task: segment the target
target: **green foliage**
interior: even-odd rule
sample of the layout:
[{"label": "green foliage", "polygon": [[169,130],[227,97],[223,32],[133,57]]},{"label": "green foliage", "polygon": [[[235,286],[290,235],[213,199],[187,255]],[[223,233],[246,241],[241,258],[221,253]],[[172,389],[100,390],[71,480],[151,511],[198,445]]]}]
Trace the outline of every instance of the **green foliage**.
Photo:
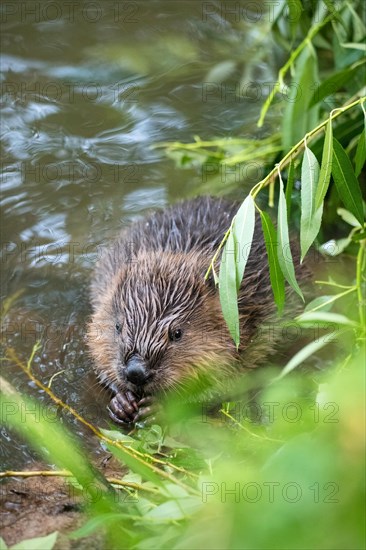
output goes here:
[{"label": "green foliage", "polygon": [[[254,399],[249,394],[240,401],[227,403],[215,421],[204,414],[194,418],[187,407],[177,423],[166,416],[169,436],[157,426],[141,429],[143,441],[150,434],[153,440],[159,439],[158,452],[144,454],[146,463],[156,455],[161,459],[162,468],[153,479],[147,470],[139,470],[136,462],[131,462],[127,474],[121,474],[120,479],[134,484],[135,489],[113,499],[113,510],[100,505],[103,497],[85,500],[91,518],[71,536],[80,539],[102,530],[106,537],[105,547],[112,548],[250,548],[362,548],[364,540],[363,515],[365,511],[364,478],[364,359],[365,347],[359,346],[357,353],[324,372],[273,378],[272,372],[251,372],[248,387],[264,386],[262,381],[272,379]],[[48,459],[49,437],[55,426],[41,418],[35,443]],[[76,442],[69,449],[69,436],[57,426],[58,456],[52,454],[56,463],[64,465],[64,453],[75,454]],[[34,428],[31,415],[27,417],[27,425],[18,422],[15,415],[9,415],[8,423],[25,435]],[[168,465],[184,449],[180,462],[180,476],[169,481],[162,475],[172,468]],[[126,440],[116,433],[117,441],[138,446],[141,434],[138,430]],[[23,542],[19,548],[52,548],[51,540],[43,547],[35,540]],[[73,474],[82,468],[90,469],[84,456],[81,465],[68,463]],[[126,456],[112,446],[111,450],[126,468]],[[166,409],[172,411],[176,402],[173,397]],[[100,475],[95,473],[94,483],[98,485]],[[200,475],[191,476],[193,470]],[[329,323],[335,319],[328,316]]]},{"label": "green foliage", "polygon": [[[221,262],[219,279],[220,293],[220,297],[223,314],[236,345],[238,347],[240,342],[239,325],[239,314],[236,293],[239,290],[249,255],[254,233],[255,219],[255,209],[254,202],[250,194],[245,200],[240,208],[233,221],[231,230],[226,243]],[[232,293],[233,286],[237,291]]]},{"label": "green foliage", "polygon": [[294,65],[294,73],[290,87],[290,92],[288,96],[287,106],[284,114],[282,128],[282,136],[283,150],[287,151],[294,145],[303,138],[306,132],[310,131],[316,124],[318,120],[318,114],[319,108],[317,104],[309,108],[312,92],[310,83],[316,83],[319,79],[317,65],[317,58],[311,43],[303,51]]},{"label": "green foliage", "polygon": [[[355,174],[357,178],[359,176],[364,165],[366,160],[366,127],[365,130],[360,134],[354,161],[355,163]],[[366,118],[365,120],[365,127],[366,125]]]},{"label": "green foliage", "polygon": [[58,534],[59,533],[55,532],[48,535],[47,536],[24,540],[19,543],[14,545],[10,547],[7,547],[4,541],[0,537],[0,550],[52,550],[55,546]]},{"label": "green foliage", "polygon": [[[253,187],[244,202],[243,208],[251,195],[261,216],[268,257],[273,293],[279,311],[283,310],[283,277],[301,298],[303,293],[297,284],[290,247],[288,222],[300,211],[300,240],[302,261],[311,246],[318,246],[323,253],[329,254],[329,247],[321,246],[318,240],[327,229],[322,220],[335,220],[337,209],[342,205],[354,216],[360,227],[349,236],[334,242],[339,253],[356,242],[362,251],[365,246],[363,235],[364,219],[364,207],[359,178],[366,158],[365,97],[361,97],[365,73],[365,60],[359,42],[366,37],[366,28],[359,15],[362,10],[362,2],[339,4],[315,2],[312,7],[298,2],[288,2],[290,18],[285,18],[285,3],[279,5],[272,27],[273,39],[290,53],[288,59],[279,70],[277,81],[263,105],[258,123],[261,127],[271,106],[275,107],[276,94],[286,92],[287,100],[282,122],[282,158],[267,176]],[[271,160],[269,153],[278,150],[278,135],[272,139],[254,140],[235,138],[202,142],[198,136],[192,144],[159,144],[166,147],[168,154],[183,155],[186,163],[189,156],[194,153],[196,162],[200,160],[202,164],[215,162],[217,166],[248,162],[250,158],[263,159],[267,153],[268,164]],[[222,309],[231,334],[237,346],[239,341],[236,296],[243,266],[236,256],[236,233],[246,234],[250,246],[251,221],[236,217],[224,239],[219,284]],[[270,205],[273,205],[273,181],[279,177],[277,225],[277,234],[257,202],[257,196],[270,184]],[[296,168],[295,159],[301,160],[301,204],[294,204],[293,192]],[[328,60],[326,70],[318,65],[322,51],[327,51]],[[362,292],[363,279],[359,272],[354,290],[360,296]],[[285,196],[281,175],[288,166]],[[353,166],[347,148],[355,148]],[[364,334],[365,327],[361,322],[360,335]],[[243,149],[233,154],[235,146]],[[215,178],[211,178],[211,182],[215,190]],[[363,125],[360,113],[360,106],[363,112]],[[364,252],[360,253],[364,263]]]},{"label": "green foliage", "polygon": [[[302,155],[301,171],[300,240],[302,261],[317,239],[322,226],[323,214],[329,216],[327,197],[329,189],[335,186],[339,202],[346,207],[348,219],[352,216],[355,229],[349,236],[336,241],[338,253],[344,250],[352,243],[359,243],[356,283],[352,291],[357,293],[359,315],[358,336],[363,338],[366,330],[362,308],[364,298],[363,279],[365,241],[364,236],[364,207],[359,178],[366,156],[365,129],[351,136],[345,125],[338,122],[349,110],[361,107],[366,121],[364,105],[365,99],[358,90],[364,83],[364,60],[359,52],[357,40],[366,35],[366,30],[354,7],[350,5],[342,5],[338,10],[329,2],[330,15],[314,10],[313,18],[319,18],[280,70],[276,84],[263,106],[258,124],[262,125],[265,117],[276,95],[285,84],[286,74],[292,69],[289,100],[284,113],[282,131],[282,142],[285,155],[268,176],[254,186],[248,196],[255,198],[266,186],[270,185],[269,203],[273,206],[273,180],[279,176],[277,228],[277,234],[267,214],[263,213],[256,201],[255,206],[260,214],[269,263],[272,288],[278,310],[282,311],[284,298],[283,277],[300,297],[304,297],[297,282],[291,253],[288,223],[290,218],[295,169],[294,159]],[[237,346],[239,335],[235,326],[239,320],[235,308],[235,299],[238,288],[238,272],[235,285],[228,263],[220,276],[219,287],[225,304],[231,304],[230,309],[223,307],[224,316]],[[343,68],[319,84],[317,50],[323,48],[331,49],[328,28],[332,25],[337,30],[333,38],[337,43],[333,60],[334,66]],[[353,98],[327,113],[327,99],[343,87],[358,91]],[[345,142],[350,139],[357,144],[353,167],[350,157],[337,138]],[[321,139],[322,158],[320,166],[315,151],[320,149],[316,141],[313,150],[308,145],[325,127],[325,137]],[[281,172],[289,164],[288,180],[285,196]],[[226,258],[228,247],[232,243],[231,232],[225,236],[225,246],[222,257]],[[298,24],[290,24],[290,34],[293,40],[299,29]],[[241,232],[250,235],[248,223],[243,218]],[[300,4],[295,3],[288,7],[290,14],[300,10]],[[285,373],[303,361],[295,357]],[[308,357],[308,351],[319,347],[309,345],[299,357]],[[278,31],[279,15],[276,19],[276,38]],[[319,247],[324,253],[328,253],[327,247]],[[326,112],[325,121],[321,119],[322,111]],[[343,102],[343,94],[339,93],[339,99]],[[338,209],[344,216],[345,209]],[[236,221],[237,232],[240,222]]]},{"label": "green foliage", "polygon": [[237,290],[239,290],[247,262],[249,256],[254,233],[255,221],[255,204],[250,194],[244,201],[233,221],[232,232],[237,251],[236,263],[236,284]]},{"label": "green foliage", "polygon": [[278,217],[277,224],[278,228],[277,232],[278,242],[278,246],[277,250],[278,254],[278,261],[282,272],[285,278],[299,296],[303,298],[302,292],[296,280],[290,245],[287,210],[286,205],[286,200],[283,189],[283,182],[280,174],[279,204],[278,209]]},{"label": "green foliage", "polygon": [[276,231],[269,215],[265,212],[261,211],[260,213],[264,237],[268,258],[271,284],[275,301],[280,314],[282,312],[285,300],[285,291],[284,276],[280,267],[277,251],[275,247],[276,239]]},{"label": "green foliage", "polygon": [[356,218],[359,222],[361,226],[363,226],[364,220],[362,197],[360,187],[350,161],[349,157],[338,141],[334,137],[333,141],[334,159],[332,166],[332,173],[340,199],[346,207]]},{"label": "green foliage", "polygon": [[315,156],[309,148],[305,147],[302,165],[301,176],[301,220],[300,233],[301,255],[302,261],[319,232],[322,217],[323,207],[322,203],[316,209],[316,193],[319,182],[319,175],[320,171],[319,164]]},{"label": "green foliage", "polygon": [[295,165],[294,163],[291,159],[290,162],[287,177],[287,181],[285,193],[286,199],[286,205],[288,217],[290,219],[291,210],[292,202],[292,194],[294,185],[295,173]]},{"label": "green foliage", "polygon": [[240,340],[239,325],[239,316],[237,300],[237,284],[236,271],[235,248],[235,243],[232,230],[228,237],[222,256],[219,278],[220,300],[223,314],[231,335],[237,346]]},{"label": "green foliage", "polygon": [[315,204],[315,209],[318,210],[322,205],[327,192],[329,186],[332,167],[333,149],[333,135],[332,124],[330,120],[329,121],[326,128],[322,157],[321,165],[318,183],[316,191]]},{"label": "green foliage", "polygon": [[[87,494],[89,519],[73,536],[77,539],[103,530],[108,548],[213,548],[364,549],[365,480],[364,473],[365,416],[364,383],[365,333],[366,329],[365,296],[366,236],[362,191],[363,171],[366,155],[365,98],[361,97],[365,66],[363,46],[366,30],[360,14],[364,3],[302,2],[289,0],[278,5],[268,37],[287,56],[272,90],[264,102],[257,125],[262,126],[270,109],[278,113],[277,94],[285,91],[289,100],[283,114],[282,133],[256,140],[239,137],[202,141],[198,136],[193,143],[160,144],[182,169],[190,165],[206,169],[207,179],[201,191],[219,191],[215,177],[221,168],[254,160],[271,172],[251,188],[211,265],[213,273],[220,262],[218,281],[223,312],[236,346],[240,342],[237,292],[244,275],[247,254],[253,237],[255,208],[259,213],[267,251],[273,295],[279,312],[285,307],[285,280],[300,297],[302,293],[296,280],[290,247],[289,226],[301,214],[300,235],[302,258],[313,245],[323,254],[333,258],[346,251],[351,274],[348,281],[335,276],[320,282],[323,294],[315,297],[293,323],[301,335],[315,335],[291,357],[280,373],[260,369],[232,382],[238,390],[246,389],[243,400],[225,404],[216,418],[192,415],[193,404],[181,408],[174,398],[164,404],[168,431],[157,425],[140,429],[129,435],[108,431],[108,448],[128,472],[120,475],[122,488],[110,483],[86,459],[81,445],[64,430],[59,422],[34,422],[28,415],[26,425],[15,411],[7,417],[7,424],[21,433],[45,458],[61,468],[67,468]],[[269,184],[276,185],[277,228],[260,200]],[[5,411],[18,398],[3,397]],[[42,541],[23,541],[23,547],[33,548]],[[299,365],[323,367],[299,373]],[[301,165],[301,193],[295,188]],[[233,69],[229,62],[214,77]]]}]

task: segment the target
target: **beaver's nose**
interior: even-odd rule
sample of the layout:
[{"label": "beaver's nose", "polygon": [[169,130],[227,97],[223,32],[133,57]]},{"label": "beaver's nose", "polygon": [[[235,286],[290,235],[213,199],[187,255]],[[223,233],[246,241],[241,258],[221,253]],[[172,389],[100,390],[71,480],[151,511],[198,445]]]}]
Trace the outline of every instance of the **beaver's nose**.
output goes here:
[{"label": "beaver's nose", "polygon": [[143,386],[148,378],[148,375],[145,362],[144,363],[143,359],[136,355],[134,355],[126,362],[125,376],[128,381],[138,386]]}]

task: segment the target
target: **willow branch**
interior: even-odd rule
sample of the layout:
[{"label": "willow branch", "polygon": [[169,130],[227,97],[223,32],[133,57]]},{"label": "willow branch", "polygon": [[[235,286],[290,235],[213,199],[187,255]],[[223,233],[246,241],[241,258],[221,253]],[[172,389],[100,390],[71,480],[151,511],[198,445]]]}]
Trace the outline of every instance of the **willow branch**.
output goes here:
[{"label": "willow branch", "polygon": [[356,106],[361,105],[366,100],[366,96],[362,96],[362,97],[345,105],[342,107],[334,109],[326,120],[321,123],[303,137],[283,158],[271,171],[267,176],[253,187],[250,193],[254,199],[259,192],[273,180],[275,180],[278,174],[278,170],[283,170],[288,165],[289,165],[293,157],[297,157],[304,149],[306,144],[320,133],[330,120],[331,121],[337,119],[342,114]]},{"label": "willow branch", "polygon": [[[18,471],[8,470],[6,471],[0,472],[0,478],[15,477],[27,478],[32,477],[75,477],[72,473],[67,470],[40,470]],[[119,486],[123,488],[129,488],[133,489],[147,492],[152,493],[159,493],[158,490],[151,487],[146,487],[138,483],[134,482],[130,482],[111,477],[106,477],[107,481],[112,484]]]},{"label": "willow branch", "polygon": [[259,119],[257,123],[257,127],[262,127],[266,114],[276,94],[280,89],[283,84],[284,78],[286,74],[298,57],[305,47],[309,45],[314,36],[329,22],[335,17],[334,14],[330,14],[321,22],[317,25],[311,27],[307,35],[304,39],[295,50],[294,50],[285,64],[279,71],[277,80],[262,108]]},{"label": "willow branch", "polygon": [[100,439],[112,446],[120,449],[130,456],[150,469],[156,474],[180,486],[186,490],[197,494],[199,493],[174,476],[163,470],[153,465],[151,462],[162,464],[193,478],[197,478],[197,476],[168,462],[160,460],[123,445],[122,442],[112,439],[106,436],[93,425],[80,416],[78,412],[55,395],[50,388],[46,386],[33,375],[30,368],[26,367],[18,357],[13,349],[9,348],[7,351],[7,356],[41,389],[48,395],[51,400],[68,412],[91,431]]}]

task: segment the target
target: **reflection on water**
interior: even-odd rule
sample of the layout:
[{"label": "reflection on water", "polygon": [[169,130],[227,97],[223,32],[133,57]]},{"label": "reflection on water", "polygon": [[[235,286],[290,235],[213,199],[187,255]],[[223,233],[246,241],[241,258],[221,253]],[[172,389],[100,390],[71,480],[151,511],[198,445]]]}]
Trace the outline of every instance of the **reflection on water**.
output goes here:
[{"label": "reflection on water", "polygon": [[[250,81],[273,82],[275,62],[262,54],[261,44],[269,19],[259,2],[254,15],[243,1],[240,13],[224,13],[221,2],[169,1],[147,1],[141,2],[95,2],[91,3],[27,2],[2,3],[2,115],[1,119],[2,155],[2,297],[17,296],[4,319],[2,342],[4,346],[12,346],[23,361],[27,361],[35,341],[41,340],[42,346],[34,360],[34,373],[46,382],[57,373],[51,384],[54,392],[88,418],[101,424],[106,421],[100,388],[96,385],[85,350],[84,333],[89,310],[87,286],[99,246],[119,229],[150,208],[161,207],[174,200],[200,191],[201,175],[198,169],[177,170],[161,151],[149,147],[159,141],[191,141],[195,135],[205,138],[225,136],[255,136],[255,123],[262,100],[240,93]],[[30,456],[27,448],[4,433],[4,465],[14,467],[14,456],[21,463]],[[42,395],[14,365],[7,364],[5,376],[15,387],[44,399]]]}]

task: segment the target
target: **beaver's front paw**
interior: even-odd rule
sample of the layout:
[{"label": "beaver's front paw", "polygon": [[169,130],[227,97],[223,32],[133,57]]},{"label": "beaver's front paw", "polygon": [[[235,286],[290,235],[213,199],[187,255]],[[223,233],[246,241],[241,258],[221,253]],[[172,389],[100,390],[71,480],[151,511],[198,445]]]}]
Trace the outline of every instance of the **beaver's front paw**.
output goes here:
[{"label": "beaver's front paw", "polygon": [[143,423],[145,425],[150,425],[156,422],[156,417],[160,410],[159,404],[156,401],[153,396],[146,396],[139,400],[137,404],[138,408],[138,412],[135,416],[134,421],[135,424],[139,423]]},{"label": "beaver's front paw", "polygon": [[119,392],[112,398],[108,407],[109,414],[113,421],[121,425],[126,426],[130,425],[135,422],[135,417],[139,410],[139,407],[137,401],[138,400],[137,396],[130,391],[127,391],[123,393]]}]

